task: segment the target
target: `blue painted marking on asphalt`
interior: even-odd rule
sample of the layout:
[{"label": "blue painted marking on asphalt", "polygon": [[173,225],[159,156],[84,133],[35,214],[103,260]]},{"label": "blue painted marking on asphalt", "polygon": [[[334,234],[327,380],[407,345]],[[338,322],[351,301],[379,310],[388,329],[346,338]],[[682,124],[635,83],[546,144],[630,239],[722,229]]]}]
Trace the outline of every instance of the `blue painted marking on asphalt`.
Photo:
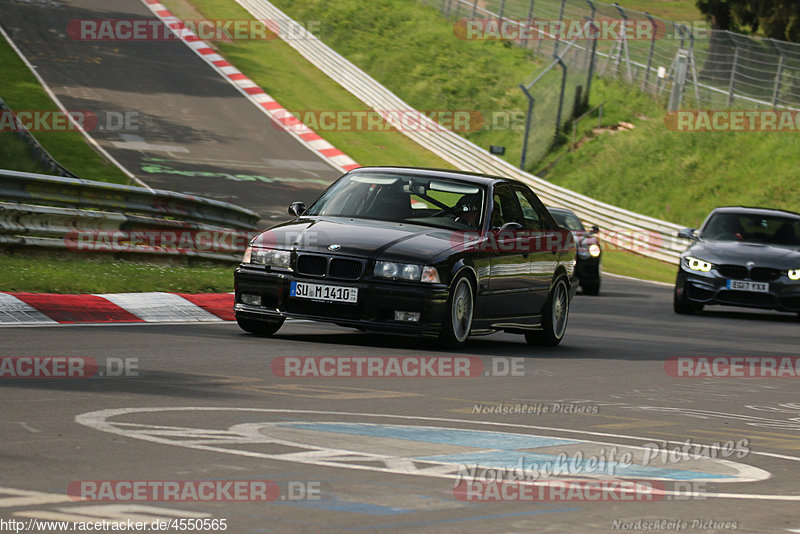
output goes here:
[{"label": "blue painted marking on asphalt", "polygon": [[558,508],[560,509],[539,510],[523,512],[500,514],[466,517],[462,517],[447,519],[422,521],[401,523],[374,525],[352,528],[348,530],[370,530],[394,528],[400,528],[422,526],[440,524],[449,524],[470,521],[491,520],[552,513],[578,511],[580,508]]},{"label": "blue painted marking on asphalt", "polygon": [[397,439],[422,442],[488,449],[511,450],[547,447],[580,443],[576,441],[557,438],[502,433],[485,431],[392,425],[372,425],[356,423],[281,423],[277,426],[296,428],[315,431]]},{"label": "blue painted marking on asphalt", "polygon": [[[591,469],[587,468],[587,460],[575,461],[568,454],[563,462],[556,462],[558,455],[554,454],[528,453],[524,451],[487,451],[456,454],[427,456],[409,458],[412,460],[451,463],[468,466],[477,465],[484,468],[513,469],[518,467],[522,458],[522,468],[528,469],[532,463],[536,463],[540,470],[545,462],[557,466],[563,466],[562,472],[555,475],[569,475],[592,474],[614,476],[657,478],[661,478],[677,480],[690,480],[699,478],[729,479],[734,477],[727,475],[685,470],[645,466],[635,464],[627,465],[622,465],[616,462],[608,462],[604,465],[598,464]],[[548,472],[553,473],[553,468],[549,468]]]}]

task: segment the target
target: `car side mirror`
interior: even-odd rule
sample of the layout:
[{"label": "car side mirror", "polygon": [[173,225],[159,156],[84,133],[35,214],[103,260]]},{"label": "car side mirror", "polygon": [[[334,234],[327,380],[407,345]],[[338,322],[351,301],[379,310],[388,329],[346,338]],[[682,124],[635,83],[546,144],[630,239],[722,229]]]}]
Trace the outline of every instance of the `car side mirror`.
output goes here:
[{"label": "car side mirror", "polygon": [[598,226],[597,225],[593,225],[590,230],[591,235],[592,234],[596,234],[600,232],[600,230]]},{"label": "car side mirror", "polygon": [[688,240],[697,241],[698,237],[695,233],[695,229],[691,228],[681,229],[677,234],[679,238],[687,239]]},{"label": "car side mirror", "polygon": [[495,231],[499,234],[509,232],[515,232],[523,230],[523,226],[516,222],[508,222]]},{"label": "car side mirror", "polygon": [[288,213],[297,217],[301,216],[306,209],[305,203],[297,201],[299,202],[294,202],[290,205],[288,209]]}]

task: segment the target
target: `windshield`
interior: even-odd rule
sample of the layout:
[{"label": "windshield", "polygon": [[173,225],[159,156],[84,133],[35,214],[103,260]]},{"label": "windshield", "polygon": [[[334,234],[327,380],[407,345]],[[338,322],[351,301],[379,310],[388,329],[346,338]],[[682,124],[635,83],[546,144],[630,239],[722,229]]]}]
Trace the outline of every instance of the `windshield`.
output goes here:
[{"label": "windshield", "polygon": [[571,231],[583,232],[585,229],[579,219],[573,213],[553,210],[551,213],[558,225]]},{"label": "windshield", "polygon": [[303,215],[347,217],[412,223],[457,230],[480,230],[483,220],[485,187],[476,184],[425,176],[402,175],[387,173],[357,173],[346,176],[334,184],[311,206],[305,211]]},{"label": "windshield", "polygon": [[800,220],[778,216],[767,216],[742,213],[734,213],[726,212],[713,214],[702,230],[701,235],[705,240],[728,241],[740,241],[796,247],[800,245]]}]

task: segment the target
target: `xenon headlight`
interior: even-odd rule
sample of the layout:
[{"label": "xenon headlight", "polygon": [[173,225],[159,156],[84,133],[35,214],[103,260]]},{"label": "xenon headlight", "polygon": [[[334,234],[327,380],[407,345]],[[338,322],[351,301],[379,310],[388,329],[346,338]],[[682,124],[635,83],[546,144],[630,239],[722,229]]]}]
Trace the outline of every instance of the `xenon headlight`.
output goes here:
[{"label": "xenon headlight", "polygon": [[589,253],[592,257],[596,257],[600,256],[601,252],[599,245],[595,244],[593,244],[589,246]]},{"label": "xenon headlight", "polygon": [[703,272],[709,272],[713,268],[713,264],[704,260],[696,258],[690,256],[684,257],[685,265],[691,270]]},{"label": "xenon headlight", "polygon": [[792,270],[788,270],[787,273],[788,278],[795,281],[800,279],[800,269],[794,269]]}]

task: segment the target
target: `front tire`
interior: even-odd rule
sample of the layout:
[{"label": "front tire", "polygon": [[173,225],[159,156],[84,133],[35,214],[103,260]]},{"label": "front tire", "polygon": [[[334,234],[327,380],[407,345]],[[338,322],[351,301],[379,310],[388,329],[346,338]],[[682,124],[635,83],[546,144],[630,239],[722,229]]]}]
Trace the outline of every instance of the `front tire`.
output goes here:
[{"label": "front tire", "polygon": [[585,283],[581,282],[581,286],[583,294],[590,295],[594,296],[599,294],[600,286],[600,279],[598,279],[589,281]]},{"label": "front tire", "polygon": [[562,340],[566,332],[569,312],[569,290],[566,282],[563,278],[559,278],[550,293],[542,311],[542,331],[526,332],[525,337],[528,344],[546,346],[557,346]]},{"label": "front tire", "polygon": [[442,329],[439,336],[440,342],[446,346],[455,348],[463,346],[467,341],[472,324],[474,309],[474,290],[468,276],[460,275],[453,284],[447,303]]},{"label": "front tire", "polygon": [[686,291],[685,286],[683,292],[679,295],[677,287],[674,290],[673,307],[675,314],[690,315],[700,312],[703,308],[703,304],[693,303],[686,298]]},{"label": "front tire", "polygon": [[270,321],[265,321],[242,318],[237,316],[236,319],[237,323],[241,329],[247,332],[260,337],[269,337],[275,334],[282,326],[285,320],[282,318],[278,320]]}]

